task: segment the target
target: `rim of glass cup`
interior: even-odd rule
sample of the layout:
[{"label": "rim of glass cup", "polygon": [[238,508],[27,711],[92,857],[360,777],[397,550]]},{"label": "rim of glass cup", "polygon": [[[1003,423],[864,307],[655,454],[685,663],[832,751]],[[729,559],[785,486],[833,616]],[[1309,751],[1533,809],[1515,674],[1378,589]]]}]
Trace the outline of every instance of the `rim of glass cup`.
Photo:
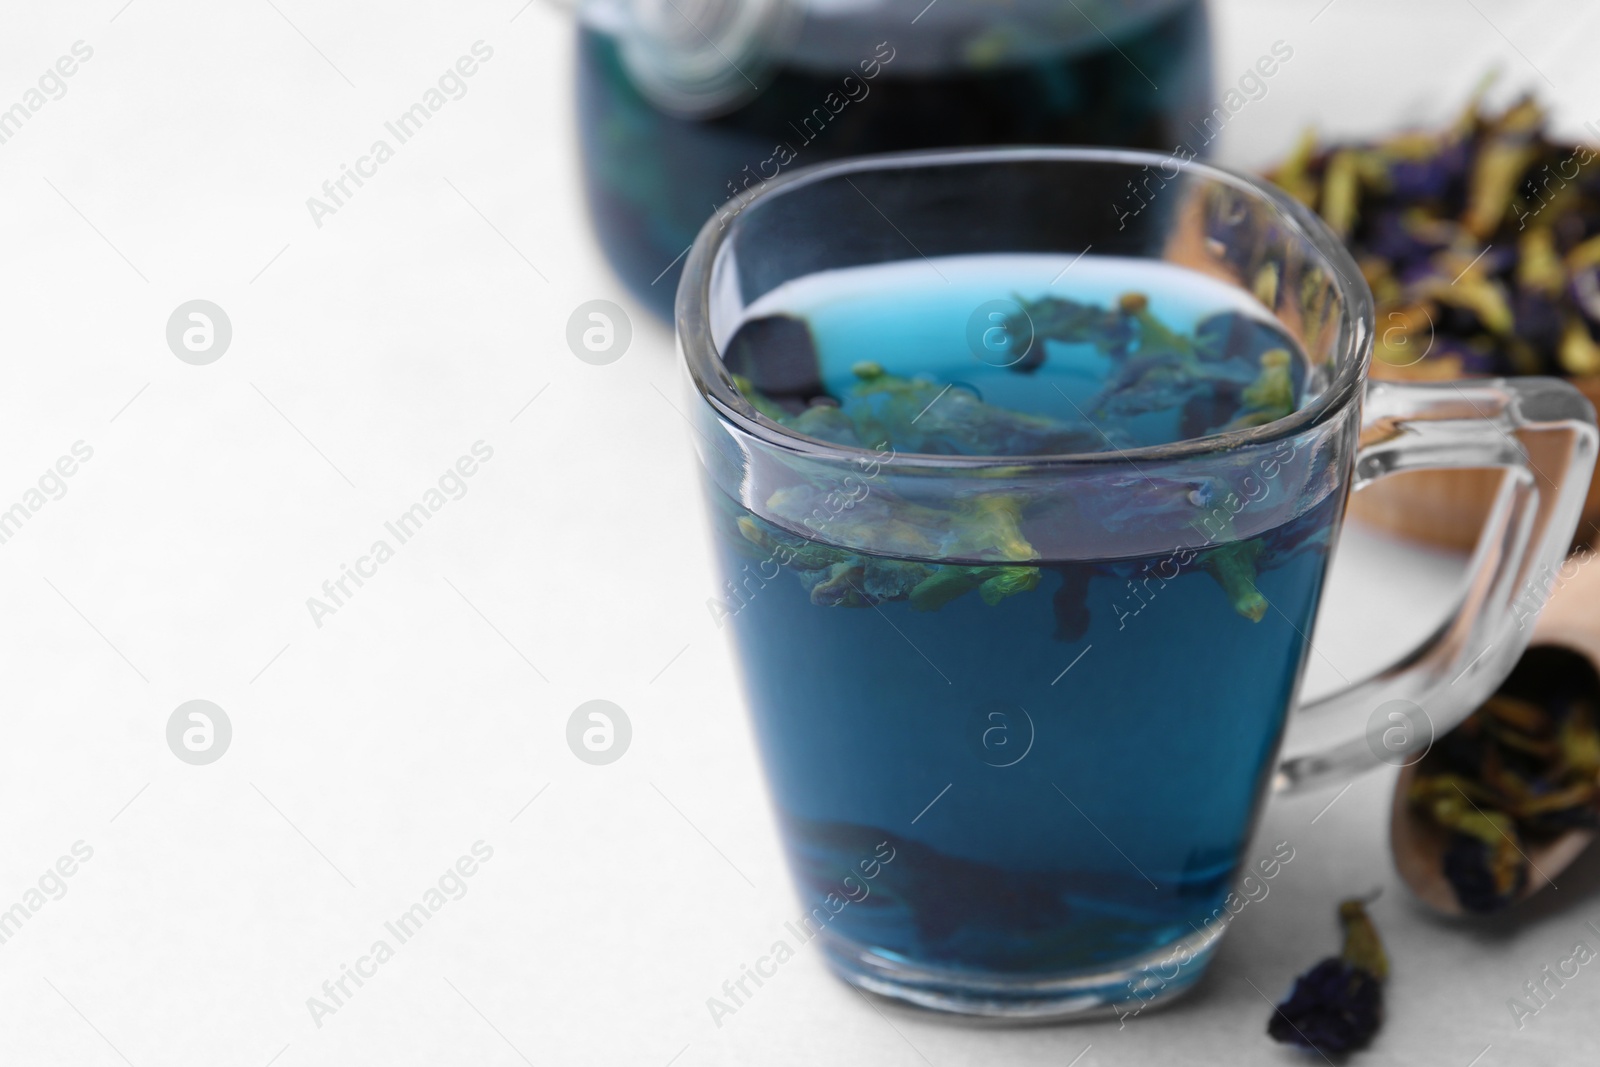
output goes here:
[{"label": "rim of glass cup", "polygon": [[710,318],[712,273],[723,245],[737,232],[745,215],[767,201],[815,183],[867,171],[1019,161],[1116,163],[1138,168],[1177,164],[1181,171],[1237,189],[1277,207],[1284,223],[1322,256],[1337,280],[1340,330],[1337,373],[1324,390],[1307,406],[1263,426],[1228,431],[1162,444],[1095,452],[1022,455],[960,455],[896,452],[896,466],[951,469],[996,466],[1071,466],[1157,462],[1218,453],[1293,437],[1330,419],[1359,397],[1372,355],[1373,303],[1369,288],[1347,249],[1316,215],[1275,186],[1241,172],[1153,151],[1069,147],[987,148],[923,150],[859,157],[818,164],[770,180],[740,206],[738,217],[724,226],[715,213],[705,224],[690,251],[676,301],[677,336],[696,390],[720,417],[757,440],[779,449],[815,458],[849,458],[880,455],[867,448],[835,443],[794,431],[760,414],[735,386],[712,336]]}]

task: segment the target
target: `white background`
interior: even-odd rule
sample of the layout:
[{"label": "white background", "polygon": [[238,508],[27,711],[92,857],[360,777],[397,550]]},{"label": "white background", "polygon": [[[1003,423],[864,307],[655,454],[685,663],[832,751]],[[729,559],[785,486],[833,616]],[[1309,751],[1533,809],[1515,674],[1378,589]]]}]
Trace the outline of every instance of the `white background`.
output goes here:
[{"label": "white background", "polygon": [[[95,54],[0,153],[1,509],[16,501],[79,439],[94,455],[1,551],[0,909],[13,904],[80,839],[94,854],[0,951],[0,1064],[425,1064],[1107,1064],[1308,1062],[1264,1038],[1269,1008],[1298,971],[1337,947],[1332,908],[1342,895],[1383,887],[1374,912],[1391,947],[1390,1020],[1368,1062],[1459,1066],[1588,1062],[1599,1048],[1600,976],[1587,969],[1519,1033],[1504,1002],[1600,921],[1600,862],[1582,866],[1519,921],[1468,927],[1438,924],[1409,902],[1388,865],[1385,822],[1392,775],[1364,778],[1319,817],[1332,795],[1273,803],[1251,855],[1288,839],[1297,857],[1238,920],[1201,991],[1171,1010],[1114,1023],[1007,1030],[956,1025],[868,1003],[827,975],[808,947],[719,1029],[704,1001],[770,945],[795,911],[724,642],[704,608],[711,582],[667,330],[633,306],[603,264],[587,230],[575,161],[569,16],[543,3],[259,0],[7,3],[0,41],[0,107],[8,106],[79,39]],[[1219,89],[1280,38],[1296,55],[1227,130],[1223,161],[1264,163],[1307,123],[1352,133],[1447,117],[1490,66],[1555,102],[1563,130],[1600,118],[1594,3],[1495,0],[1221,1],[1217,4]],[[1459,563],[1351,531],[1316,640],[1313,688],[1378,667],[1427,628]],[[495,52],[455,100],[319,230],[304,204],[480,38]],[[479,439],[495,454],[441,513],[319,630],[304,606]],[[495,850],[468,886],[319,1029],[305,1003],[480,839]],[[634,347],[611,367],[582,364],[563,341],[569,313],[595,297],[634,309]],[[594,697],[618,702],[634,723],[632,748],[613,766],[581,764],[563,740],[570,711]],[[232,347],[209,367],[181,363],[165,346],[167,316],[194,297],[218,302],[233,321]],[[168,715],[191,698],[215,700],[232,719],[232,747],[209,767],[180,763],[164,741]]]}]

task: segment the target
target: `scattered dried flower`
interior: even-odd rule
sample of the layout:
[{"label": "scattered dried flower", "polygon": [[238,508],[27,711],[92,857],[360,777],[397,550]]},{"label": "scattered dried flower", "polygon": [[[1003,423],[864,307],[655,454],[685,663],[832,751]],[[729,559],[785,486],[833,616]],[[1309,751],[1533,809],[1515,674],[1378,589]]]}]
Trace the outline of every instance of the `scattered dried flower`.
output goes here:
[{"label": "scattered dried flower", "polygon": [[1383,1022],[1382,982],[1388,977],[1389,965],[1382,943],[1360,899],[1342,901],[1338,915],[1345,934],[1342,955],[1324,959],[1298,978],[1289,997],[1277,1007],[1268,1025],[1268,1035],[1278,1042],[1300,1046],[1327,1055],[1337,1055],[1367,1047]]}]

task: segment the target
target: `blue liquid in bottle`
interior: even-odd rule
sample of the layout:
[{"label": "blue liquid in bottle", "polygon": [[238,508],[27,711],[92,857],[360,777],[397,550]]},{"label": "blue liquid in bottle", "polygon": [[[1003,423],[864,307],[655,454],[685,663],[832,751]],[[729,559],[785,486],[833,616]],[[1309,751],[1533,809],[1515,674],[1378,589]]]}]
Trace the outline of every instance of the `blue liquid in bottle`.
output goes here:
[{"label": "blue liquid in bottle", "polygon": [[[1192,139],[1206,115],[1210,70],[1208,23],[1203,0],[1084,0],[1077,5],[1025,0],[1000,6],[957,0],[890,0],[874,5],[810,4],[790,33],[749,57],[719,45],[745,77],[737,76],[713,52],[711,75],[724,74],[737,95],[716,98],[710,114],[675,113],[649,95],[647,81],[630,61],[619,5],[603,0],[592,5],[578,32],[578,101],[581,150],[590,211],[602,248],[625,283],[645,303],[669,318],[684,253],[708,217],[737,212],[738,199],[782,173],[841,157],[913,149],[982,145],[1081,144],[1167,149]],[[703,35],[685,31],[685,40],[700,44]]]}]

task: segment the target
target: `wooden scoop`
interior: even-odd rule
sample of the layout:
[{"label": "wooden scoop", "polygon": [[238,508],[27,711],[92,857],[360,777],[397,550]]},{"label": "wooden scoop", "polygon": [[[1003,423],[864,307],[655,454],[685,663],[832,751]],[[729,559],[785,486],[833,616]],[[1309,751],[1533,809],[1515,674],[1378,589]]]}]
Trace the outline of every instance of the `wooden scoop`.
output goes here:
[{"label": "wooden scoop", "polygon": [[[1570,558],[1554,581],[1551,596],[1536,625],[1534,635],[1523,663],[1537,650],[1563,650],[1574,655],[1568,658],[1539,653],[1539,669],[1571,670],[1591,692],[1590,705],[1600,710],[1600,686],[1584,667],[1585,662],[1600,675],[1600,556],[1585,552]],[[1449,916],[1467,915],[1444,873],[1443,859],[1451,833],[1416,811],[1407,799],[1420,762],[1401,767],[1392,804],[1390,839],[1396,870],[1413,893],[1434,911]],[[1547,886],[1595,840],[1595,831],[1573,828],[1548,841],[1522,844],[1529,866],[1527,882],[1516,898],[1517,903]]]}]

